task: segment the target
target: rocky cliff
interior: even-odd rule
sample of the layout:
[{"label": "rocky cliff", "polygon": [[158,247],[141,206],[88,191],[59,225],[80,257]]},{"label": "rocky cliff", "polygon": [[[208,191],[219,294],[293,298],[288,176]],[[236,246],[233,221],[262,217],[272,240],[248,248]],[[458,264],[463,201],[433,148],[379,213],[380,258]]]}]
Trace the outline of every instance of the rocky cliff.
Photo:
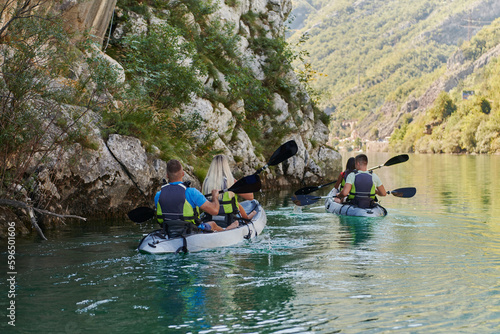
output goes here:
[{"label": "rocky cliff", "polygon": [[[44,208],[58,213],[79,215],[87,217],[121,217],[132,208],[142,205],[151,205],[152,199],[166,173],[166,162],[160,158],[160,151],[148,149],[138,138],[116,134],[103,135],[100,114],[93,110],[82,110],[78,122],[88,130],[87,139],[94,143],[92,148],[76,144],[36,169],[35,192],[29,195],[35,203],[42,193],[45,199]],[[262,175],[265,187],[282,186],[304,183],[310,184],[333,179],[341,169],[341,156],[327,146],[328,128],[315,114],[312,103],[292,70],[282,74],[291,84],[291,95],[284,97],[277,91],[273,93],[272,104],[276,116],[264,115],[256,121],[267,124],[265,130],[272,134],[273,128],[268,118],[276,117],[275,121],[286,128],[286,135],[271,145],[275,148],[287,140],[294,139],[299,147],[298,154],[281,165]],[[76,32],[88,31],[99,46],[91,56],[106,62],[117,74],[118,81],[127,81],[123,66],[104,52],[109,33],[116,41],[141,29],[147,29],[157,19],[152,11],[143,16],[133,13],[123,13],[127,10],[117,6],[116,0],[91,0],[80,2],[67,0],[59,3],[57,9],[63,13],[67,29]],[[236,33],[240,35],[239,49],[244,61],[258,80],[267,80],[263,69],[266,59],[260,50],[252,48],[249,38],[260,33],[271,39],[283,36],[285,21],[291,10],[291,0],[241,0],[220,3],[216,12],[211,14],[211,19],[232,24]],[[180,107],[177,112],[182,115],[196,113],[201,116],[201,128],[210,130],[215,149],[229,156],[235,175],[247,175],[264,165],[269,157],[259,154],[251,138],[241,126],[235,126],[235,116],[245,111],[245,102],[241,100],[229,106],[202,96],[193,96],[191,102]],[[219,91],[227,90],[229,86],[220,70],[198,78],[208,87],[217,79]],[[188,179],[199,189],[201,183],[195,176],[196,167],[185,164]],[[254,26],[248,26],[241,18],[249,13],[257,18]],[[0,221],[12,220],[12,213],[0,209]],[[130,19],[110,27],[112,20],[124,14]],[[43,218],[45,228],[58,225],[57,220]],[[112,95],[102,98],[111,105],[121,104]],[[80,62],[75,72],[85,72],[84,60]],[[66,112],[78,110],[77,106],[66,106]]]}]

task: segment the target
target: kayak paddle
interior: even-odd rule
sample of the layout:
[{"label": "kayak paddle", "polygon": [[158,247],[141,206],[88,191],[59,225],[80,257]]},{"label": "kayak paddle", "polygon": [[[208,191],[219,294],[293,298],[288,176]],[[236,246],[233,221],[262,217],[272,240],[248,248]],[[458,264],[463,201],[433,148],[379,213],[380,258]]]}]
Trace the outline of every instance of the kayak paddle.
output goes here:
[{"label": "kayak paddle", "polygon": [[257,170],[254,175],[260,174],[261,172],[269,166],[277,165],[282,162],[295,155],[298,150],[298,146],[294,140],[290,140],[279,147],[273,154],[266,165]]},{"label": "kayak paddle", "polygon": [[[370,168],[370,169],[367,170],[372,170],[380,168],[386,166],[390,166],[407,161],[410,157],[406,154],[402,154],[391,158],[385,164]],[[302,188],[301,188],[294,193],[296,195],[305,195],[320,189],[326,186],[336,183],[336,180],[322,185],[313,187],[314,186],[310,186]]]},{"label": "kayak paddle", "polygon": [[[254,174],[244,177],[236,182],[228,189],[219,191],[219,194],[229,191],[236,193],[247,193],[256,192],[261,189],[261,181],[259,175],[263,170],[269,166],[277,165],[282,162],[286,160],[296,154],[298,150],[298,146],[294,140],[290,140],[279,147],[273,154],[266,165],[257,170]],[[211,194],[208,194],[204,196],[211,196]]]},{"label": "kayak paddle", "polygon": [[[330,198],[335,198],[332,196],[323,196],[301,195],[294,195],[290,198],[296,205],[301,206],[309,205],[315,203],[321,199]],[[406,188],[399,188],[392,191],[387,191],[387,194],[391,194],[394,196],[404,198],[409,198],[413,197],[416,193],[416,188],[412,187],[408,187]]]},{"label": "kayak paddle", "polygon": [[390,158],[385,164],[374,167],[368,169],[369,171],[372,170],[380,168],[386,166],[384,167],[390,166],[404,162],[408,161],[409,160],[409,156],[407,154],[403,154]]},{"label": "kayak paddle", "polygon": [[[278,164],[286,160],[296,154],[298,150],[298,146],[294,140],[290,140],[279,147],[273,154],[266,165],[257,170],[253,175],[246,176],[239,180],[235,183],[228,189],[219,191],[219,194],[229,191],[236,193],[247,193],[256,192],[261,189],[261,181],[259,175],[263,170],[269,166],[273,166]],[[204,196],[211,196],[211,194],[208,194]]]},{"label": "kayak paddle", "polygon": [[416,188],[412,187],[408,187],[406,188],[402,188],[396,189],[392,191],[387,191],[387,194],[392,194],[393,196],[405,198],[409,198],[413,197],[416,193]]}]

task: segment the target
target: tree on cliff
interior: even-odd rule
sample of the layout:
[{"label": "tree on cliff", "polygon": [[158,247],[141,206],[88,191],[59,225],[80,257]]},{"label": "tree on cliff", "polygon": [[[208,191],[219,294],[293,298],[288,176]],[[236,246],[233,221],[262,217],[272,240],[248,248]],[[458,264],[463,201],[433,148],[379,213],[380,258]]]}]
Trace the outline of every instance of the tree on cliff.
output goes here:
[{"label": "tree on cliff", "polygon": [[[63,154],[67,154],[67,148],[77,142],[83,147],[92,147],[92,143],[87,141],[86,128],[79,122],[96,103],[99,85],[72,79],[72,69],[68,64],[82,53],[72,46],[71,37],[63,28],[59,13],[43,8],[47,1],[6,1],[0,8],[0,198],[0,205],[15,206],[28,210],[36,228],[32,210],[45,214],[51,214],[62,218],[66,216],[52,213],[43,208],[51,199],[36,187],[35,178],[44,172],[49,179]],[[80,108],[68,107],[69,103]]]}]

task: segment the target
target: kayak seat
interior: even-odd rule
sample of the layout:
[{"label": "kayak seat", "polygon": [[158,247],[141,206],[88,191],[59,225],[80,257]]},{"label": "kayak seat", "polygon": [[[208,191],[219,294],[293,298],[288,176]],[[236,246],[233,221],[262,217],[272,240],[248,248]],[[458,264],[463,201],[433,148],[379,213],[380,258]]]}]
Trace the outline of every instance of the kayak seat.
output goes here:
[{"label": "kayak seat", "polygon": [[168,236],[169,239],[174,238],[195,234],[204,233],[202,229],[199,228],[193,223],[180,220],[167,220],[162,223],[163,234]]},{"label": "kayak seat", "polygon": [[365,209],[370,208],[374,208],[376,205],[374,199],[367,197],[357,197],[349,201],[349,204],[357,206],[357,207]]}]

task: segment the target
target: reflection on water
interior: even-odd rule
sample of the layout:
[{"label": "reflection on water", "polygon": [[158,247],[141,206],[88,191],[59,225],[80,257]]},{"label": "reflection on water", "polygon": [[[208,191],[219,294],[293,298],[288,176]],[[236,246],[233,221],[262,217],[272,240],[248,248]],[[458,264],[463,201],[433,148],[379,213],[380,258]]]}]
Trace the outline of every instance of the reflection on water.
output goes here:
[{"label": "reflection on water", "polygon": [[368,240],[371,236],[372,232],[372,225],[382,218],[353,217],[347,217],[343,216],[339,217],[339,221],[342,228],[341,230],[345,236],[341,239],[346,242],[347,245],[357,246],[362,244]]},{"label": "reflection on water", "polygon": [[[407,163],[377,170],[387,189],[409,186],[418,187],[417,195],[410,200],[389,196],[380,200],[388,210],[388,216],[374,219],[359,217],[339,217],[325,212],[320,203],[297,211],[289,198],[294,189],[280,192],[264,192],[257,195],[268,215],[268,225],[259,238],[235,246],[198,253],[156,256],[136,253],[135,248],[143,233],[155,228],[154,224],[136,225],[126,221],[78,223],[60,232],[46,232],[49,241],[17,240],[17,262],[16,331],[4,322],[0,325],[2,332],[24,333],[35,332],[83,333],[87,332],[260,333],[500,333],[498,318],[500,307],[500,211],[498,170],[500,157],[466,156],[428,156],[412,155]],[[390,158],[391,154],[369,155],[371,165],[380,165]],[[1,272],[7,272],[4,250],[0,267]],[[0,284],[2,296],[6,296],[7,285],[4,279]],[[7,308],[8,298],[0,298],[0,308]],[[323,189],[316,194],[323,195],[330,189]]]},{"label": "reflection on water", "polygon": [[[218,323],[217,327],[220,331],[224,328],[254,329],[259,327],[259,318],[263,316],[258,310],[272,310],[279,309],[295,296],[289,278],[281,273],[273,270],[259,270],[259,268],[269,268],[268,257],[243,256],[235,257],[231,253],[221,252],[212,252],[201,255],[195,259],[189,255],[181,255],[182,260],[169,256],[165,265],[169,268],[174,264],[177,268],[174,275],[162,275],[162,279],[158,283],[161,293],[158,297],[159,302],[162,307],[163,321],[171,328],[178,329],[194,327],[201,329],[207,329]],[[240,323],[245,318],[245,324]]]}]

